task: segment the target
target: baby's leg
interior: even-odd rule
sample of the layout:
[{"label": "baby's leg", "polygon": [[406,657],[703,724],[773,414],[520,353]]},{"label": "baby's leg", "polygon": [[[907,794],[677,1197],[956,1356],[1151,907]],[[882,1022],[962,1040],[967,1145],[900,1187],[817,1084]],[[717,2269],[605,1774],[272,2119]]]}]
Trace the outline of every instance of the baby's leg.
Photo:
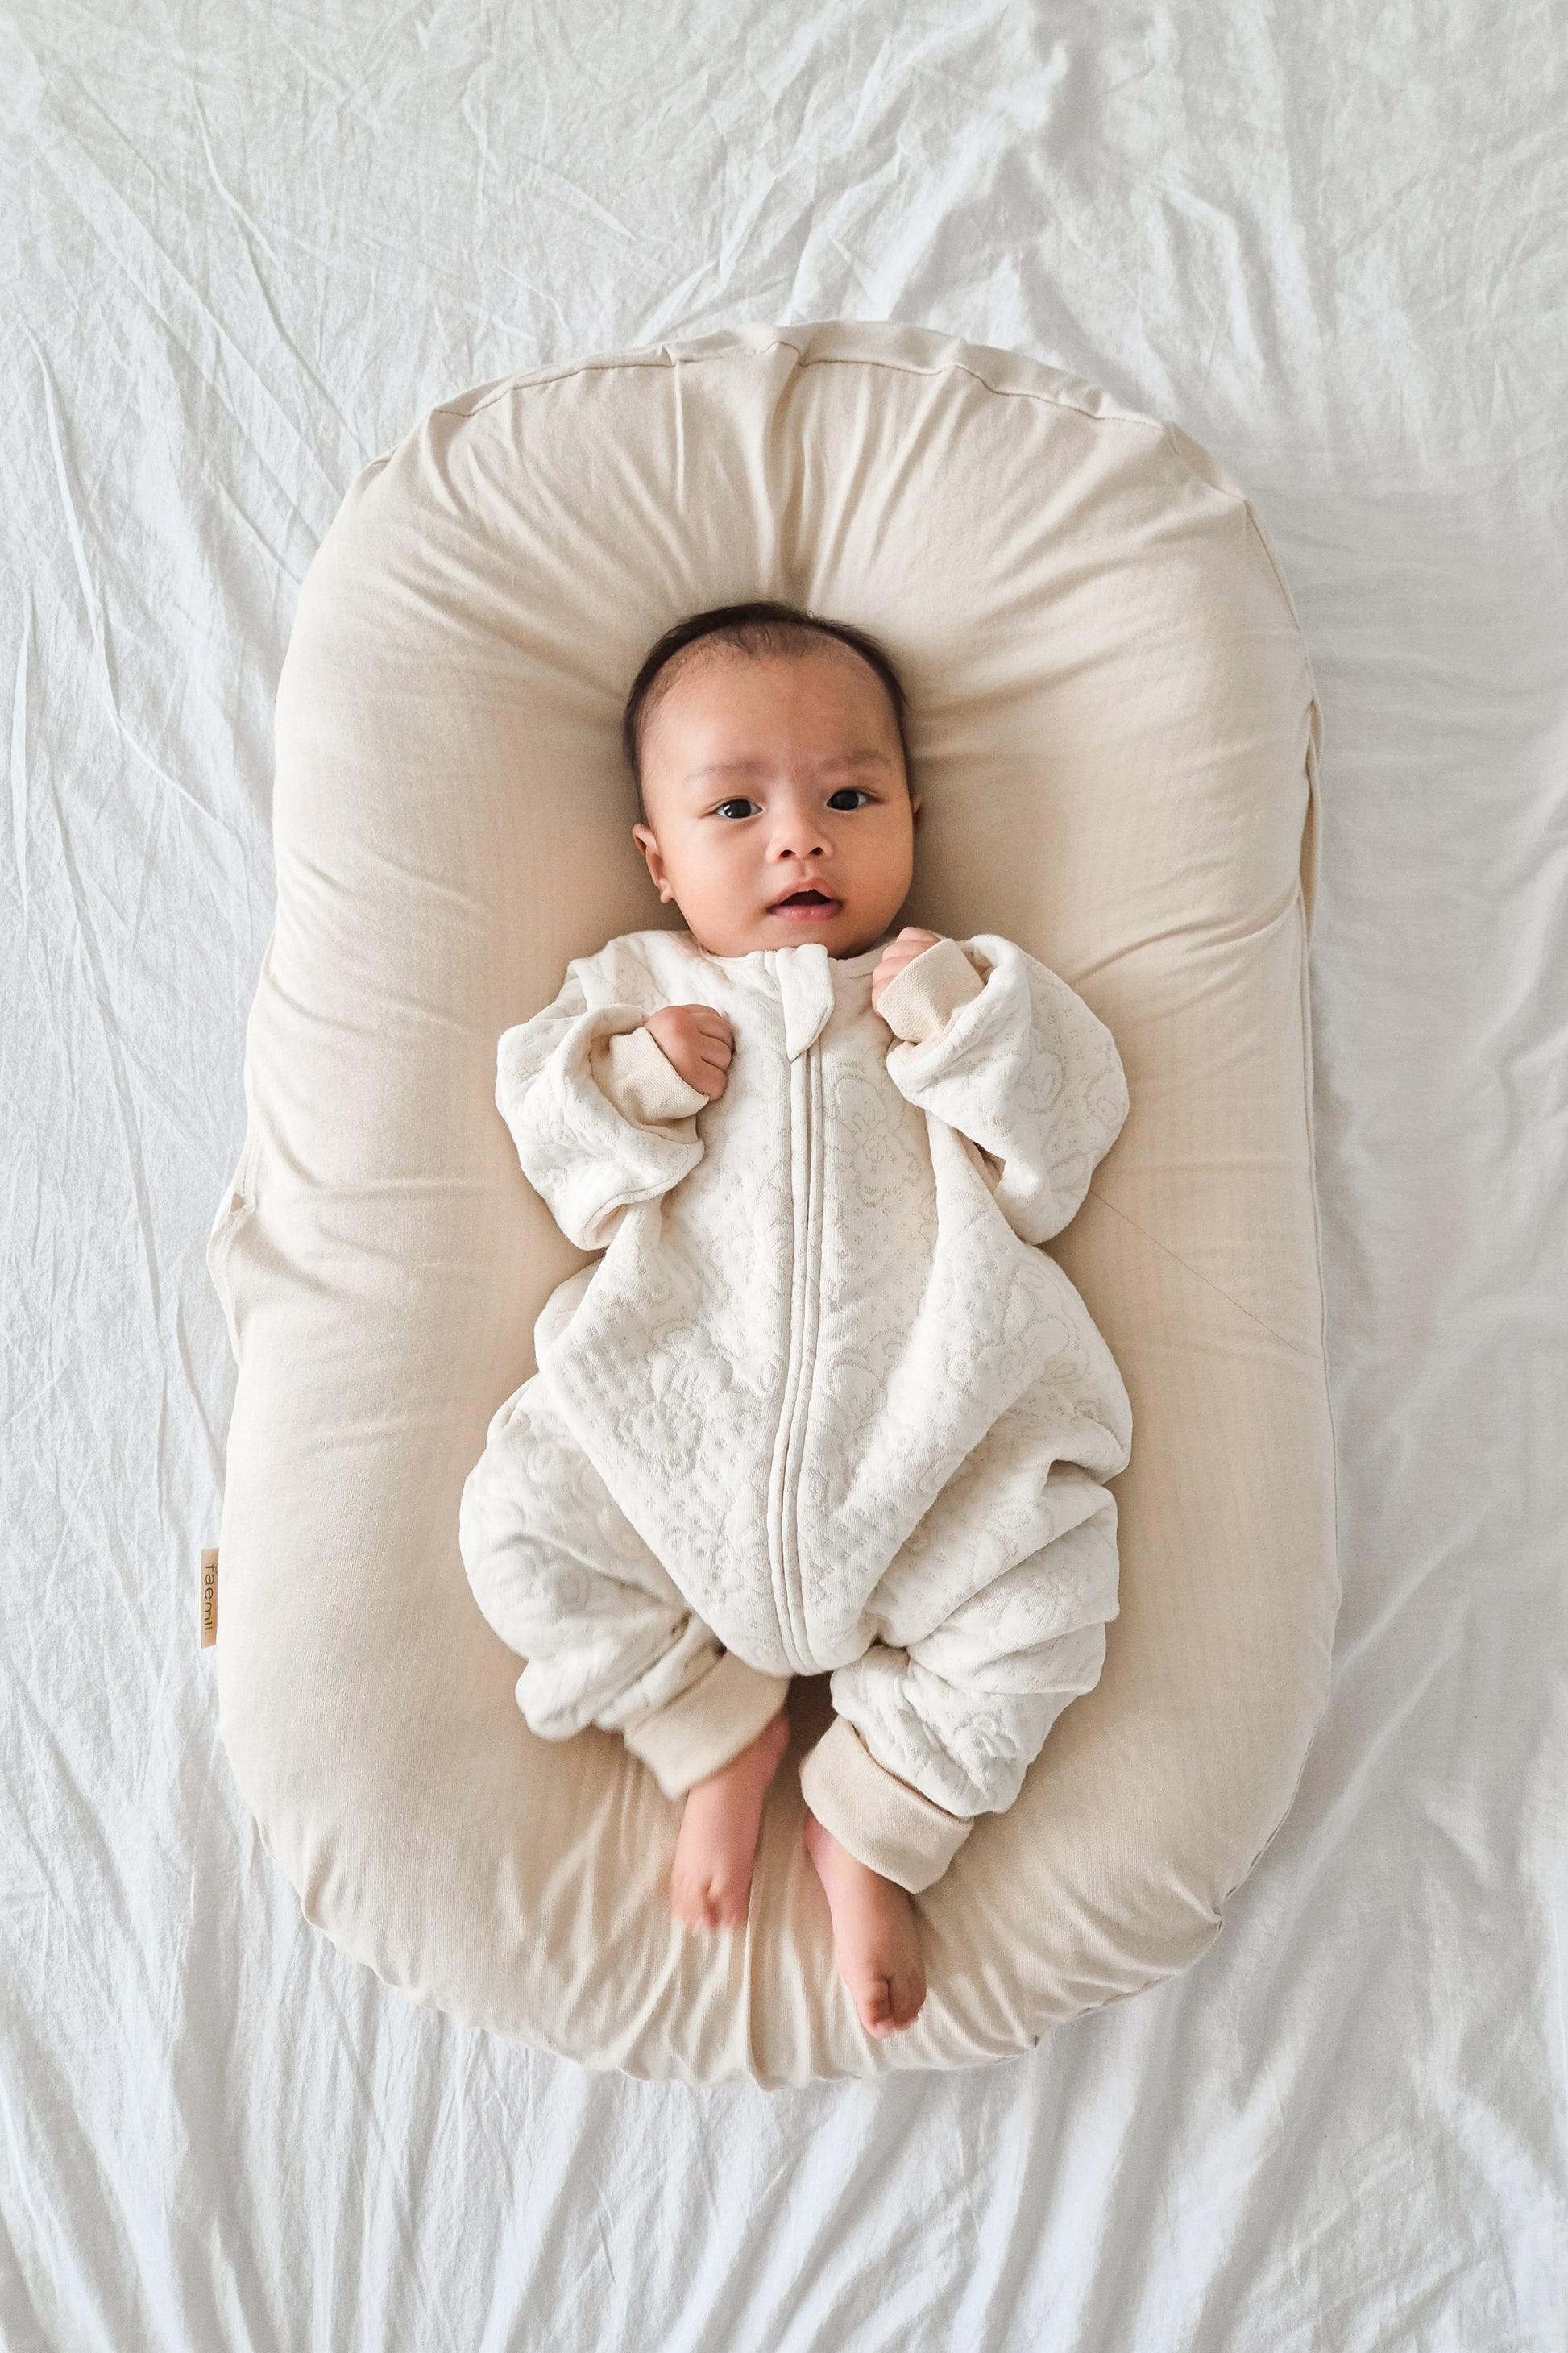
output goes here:
[{"label": "baby's leg", "polygon": [[[831,1678],[837,1720],[801,1766],[811,1852],[829,1894],[841,1968],[872,2031],[876,1979],[903,1965],[915,1919],[908,1900],[940,1878],[980,1813],[1010,1807],[1057,1715],[1099,1679],[1104,1654],[1103,1623],[1117,1611],[1116,1504],[1103,1482],[1126,1465],[1127,1435],[1113,1399],[1100,1412],[1084,1412],[1080,1384],[1052,1367],[1000,1419],[950,1481],[889,1567],[873,1601],[882,1639]],[[907,2023],[889,1992],[893,2024]]]},{"label": "baby's leg", "polygon": [[[1053,1723],[1070,1701],[1095,1687],[1104,1662],[1106,1621],[1116,1614],[1117,1558],[1114,1501],[1107,1493],[1099,1510],[968,1599],[934,1629],[902,1648],[881,1642],[834,1674],[831,1688],[837,1720],[813,1754],[825,1759],[830,1742],[843,1752],[834,1772],[856,1787],[860,1811],[871,1810],[883,1866],[915,1889],[940,1876],[976,1815],[1010,1808]],[[905,1786],[899,1794],[860,1787],[851,1741]]]},{"label": "baby's leg", "polygon": [[1115,1499],[1100,1489],[1096,1510],[1038,1551],[993,1580],[906,1648],[881,1641],[832,1676],[836,1721],[802,1767],[806,1802],[841,1836],[843,1822],[861,1857],[916,1893],[940,1877],[979,1814],[1009,1809],[1058,1715],[1099,1681],[1105,1655],[1105,1621],[1116,1614],[1117,1557]]},{"label": "baby's leg", "polygon": [[789,1745],[787,1720],[782,1707],[750,1744],[725,1766],[688,1789],[671,1873],[671,1909],[689,1929],[735,1928],[744,1921],[765,1795]]},{"label": "baby's leg", "polygon": [[[561,1740],[591,1725],[622,1734],[629,1749],[648,1766],[667,1798],[695,1798],[678,1843],[671,1903],[689,1926],[732,1925],[743,1916],[763,1792],[788,1740],[781,1713],[789,1678],[761,1673],[724,1649],[624,1516],[553,1409],[545,1385],[537,1376],[510,1398],[491,1421],[484,1454],[466,1482],[459,1514],[459,1546],[474,1596],[491,1627],[526,1662],[517,1685],[518,1705],[536,1736]],[[764,1778],[757,1778],[769,1749],[776,1752]]]},{"label": "baby's leg", "polygon": [[901,2013],[895,1978],[908,1965],[915,1918],[908,1899],[940,1877],[979,1814],[1010,1807],[1055,1718],[1072,1699],[1093,1687],[1104,1663],[1104,1621],[1116,1611],[1115,1502],[1103,1489],[1090,1515],[963,1602],[937,1627],[902,1649],[879,1643],[831,1679],[837,1720],[803,1763],[800,1778],[808,1807],[807,1842],[829,1898],[840,1968],[870,2032],[908,2024],[919,2004]]}]

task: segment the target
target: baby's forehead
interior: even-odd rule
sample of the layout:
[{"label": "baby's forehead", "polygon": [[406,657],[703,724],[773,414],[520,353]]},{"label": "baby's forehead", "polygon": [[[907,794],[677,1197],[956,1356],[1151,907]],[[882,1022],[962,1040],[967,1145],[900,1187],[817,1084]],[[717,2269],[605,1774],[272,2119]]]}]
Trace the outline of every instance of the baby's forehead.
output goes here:
[{"label": "baby's forehead", "polygon": [[666,675],[677,678],[726,675],[740,680],[824,661],[850,669],[875,681],[875,672],[853,649],[826,633],[811,632],[809,638],[779,647],[749,648],[720,638],[700,638],[679,651],[666,667]]},{"label": "baby's forehead", "polygon": [[846,683],[858,682],[868,695],[892,711],[886,686],[871,665],[845,643],[823,633],[808,645],[755,651],[720,640],[699,640],[677,653],[656,682],[656,701],[661,702],[679,694],[680,707],[687,712],[700,710],[711,701],[721,699],[726,703],[766,699],[777,682],[780,672],[820,666],[830,670]]}]

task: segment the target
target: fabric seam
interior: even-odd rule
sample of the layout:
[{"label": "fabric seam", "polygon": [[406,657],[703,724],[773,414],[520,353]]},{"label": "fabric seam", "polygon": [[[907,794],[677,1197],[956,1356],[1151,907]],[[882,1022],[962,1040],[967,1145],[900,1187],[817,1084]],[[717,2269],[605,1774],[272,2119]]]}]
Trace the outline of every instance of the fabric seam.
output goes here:
[{"label": "fabric seam", "polygon": [[921,379],[932,379],[946,374],[963,374],[995,397],[1035,401],[1083,417],[1091,423],[1128,426],[1167,438],[1163,420],[1136,414],[1095,411],[1060,395],[1041,389],[996,385],[961,360],[924,368],[868,355],[826,353],[810,356],[783,336],[775,342],[759,346],[738,344],[724,351],[665,357],[626,354],[582,363],[541,375],[511,378],[487,398],[469,408],[440,404],[427,414],[460,417],[474,417],[518,392],[537,390],[578,376],[628,368],[643,369],[664,366],[673,370],[730,360],[739,356],[760,357],[782,349],[793,352],[801,369],[838,366],[867,367]]},{"label": "fabric seam", "polygon": [[1199,1282],[1215,1293],[1281,1345],[1316,1365],[1324,1361],[1321,1351],[1314,1352],[1278,1332],[1241,1302],[1191,1265],[1166,1244],[1122,1210],[1091,1184],[1089,1195]]}]

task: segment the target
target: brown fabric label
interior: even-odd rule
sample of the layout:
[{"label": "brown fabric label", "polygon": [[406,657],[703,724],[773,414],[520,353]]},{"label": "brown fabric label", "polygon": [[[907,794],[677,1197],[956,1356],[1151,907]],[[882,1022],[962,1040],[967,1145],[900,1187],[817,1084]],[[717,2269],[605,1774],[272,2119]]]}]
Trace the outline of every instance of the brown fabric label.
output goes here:
[{"label": "brown fabric label", "polygon": [[199,1581],[199,1618],[201,1648],[211,1647],[216,1641],[218,1552],[216,1547],[202,1551]]}]

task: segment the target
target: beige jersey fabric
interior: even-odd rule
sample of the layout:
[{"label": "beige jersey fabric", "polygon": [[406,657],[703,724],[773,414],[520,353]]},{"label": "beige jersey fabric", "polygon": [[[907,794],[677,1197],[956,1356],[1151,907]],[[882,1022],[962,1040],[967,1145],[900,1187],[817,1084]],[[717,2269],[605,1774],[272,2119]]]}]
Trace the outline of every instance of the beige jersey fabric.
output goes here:
[{"label": "beige jersey fabric", "polygon": [[[526,1173],[571,1240],[605,1256],[554,1293],[535,1330],[539,1374],[500,1410],[464,1498],[460,1539],[470,1584],[496,1630],[528,1659],[517,1696],[533,1731],[561,1738],[592,1723],[621,1731],[671,1795],[728,1761],[779,1708],[790,1676],[832,1671],[837,1721],[802,1768],[813,1810],[872,1866],[918,1890],[941,1875],[977,1813],[1007,1808],[1059,1710],[1098,1680],[1116,1598],[1115,1503],[1102,1483],[1129,1461],[1131,1412],[1120,1375],[1074,1284],[1039,1246],[1068,1225],[1128,1113],[1127,1085],[1110,1032],[1057,974],[998,934],[939,940],[869,1003],[880,946],[836,961],[818,943],[715,958],[686,934],[648,930],[574,963],[555,1002],[500,1040],[497,1095]],[[642,1022],[658,1006],[698,1000],[728,1016],[736,1042],[724,1096],[712,1104],[669,1066]]]}]

